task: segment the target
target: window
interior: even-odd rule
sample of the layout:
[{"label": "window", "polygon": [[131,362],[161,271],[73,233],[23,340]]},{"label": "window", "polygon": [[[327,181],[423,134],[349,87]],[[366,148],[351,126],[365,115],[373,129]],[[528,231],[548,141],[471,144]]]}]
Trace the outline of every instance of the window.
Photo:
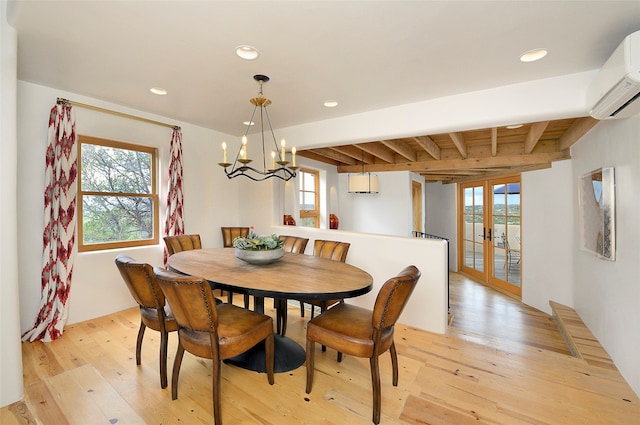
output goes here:
[{"label": "window", "polygon": [[319,171],[307,169],[300,169],[299,176],[299,201],[300,217],[301,221],[300,226],[305,227],[319,227],[320,221],[319,192]]},{"label": "window", "polygon": [[78,217],[79,251],[89,251],[158,244],[158,199],[156,179],[156,148],[147,147],[80,135],[79,140]]}]

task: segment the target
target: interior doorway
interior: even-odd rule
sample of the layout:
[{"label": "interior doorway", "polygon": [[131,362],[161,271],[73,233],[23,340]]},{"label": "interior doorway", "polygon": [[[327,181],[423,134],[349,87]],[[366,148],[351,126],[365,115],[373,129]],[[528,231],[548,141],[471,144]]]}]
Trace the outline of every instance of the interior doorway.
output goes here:
[{"label": "interior doorway", "polygon": [[423,232],[423,211],[422,204],[423,206],[422,195],[422,184],[412,179],[412,203],[413,225],[413,232]]},{"label": "interior doorway", "polygon": [[459,185],[459,209],[458,214],[460,241],[459,248],[460,270],[481,282],[520,297],[522,288],[521,273],[523,261],[521,253],[521,208],[522,190],[519,176],[465,183]]}]

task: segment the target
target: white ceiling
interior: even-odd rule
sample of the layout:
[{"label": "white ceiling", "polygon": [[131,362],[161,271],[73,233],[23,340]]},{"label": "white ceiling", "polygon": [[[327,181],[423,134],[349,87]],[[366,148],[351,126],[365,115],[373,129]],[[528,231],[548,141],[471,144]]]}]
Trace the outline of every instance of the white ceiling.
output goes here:
[{"label": "white ceiling", "polygon": [[[271,79],[263,91],[274,103],[268,108],[273,125],[278,128],[498,86],[598,69],[625,36],[640,29],[640,1],[169,1],[25,1],[8,1],[8,21],[18,32],[18,79],[116,103],[235,135],[242,134],[253,107],[247,101],[259,91],[253,74],[267,74]],[[520,53],[540,47],[549,49],[549,56],[538,62],[525,64],[518,60]],[[235,47],[246,43],[262,52],[258,60],[248,62],[235,57]],[[148,92],[152,86],[164,87],[170,94],[160,97]],[[339,100],[339,106],[330,110],[321,104],[328,99]]]}]

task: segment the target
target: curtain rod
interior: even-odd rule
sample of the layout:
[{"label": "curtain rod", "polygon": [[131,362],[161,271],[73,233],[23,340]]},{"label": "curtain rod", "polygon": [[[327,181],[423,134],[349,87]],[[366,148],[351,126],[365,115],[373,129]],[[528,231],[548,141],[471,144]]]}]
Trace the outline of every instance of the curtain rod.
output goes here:
[{"label": "curtain rod", "polygon": [[180,126],[175,125],[140,117],[111,110],[99,107],[78,102],[72,101],[62,98],[57,98],[57,104],[64,104],[81,107],[122,117],[141,121],[171,128],[175,130],[181,130]]}]

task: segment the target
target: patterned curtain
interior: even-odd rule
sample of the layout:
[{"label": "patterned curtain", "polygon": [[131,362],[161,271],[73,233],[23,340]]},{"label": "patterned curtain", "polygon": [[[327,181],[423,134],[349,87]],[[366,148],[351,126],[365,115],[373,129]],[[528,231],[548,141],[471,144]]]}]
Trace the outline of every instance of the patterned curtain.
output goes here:
[{"label": "patterned curtain", "polygon": [[[171,158],[168,173],[168,188],[166,218],[164,232],[165,236],[181,235],[184,234],[183,206],[184,202],[183,185],[182,145],[181,147],[182,134],[179,128],[174,128],[172,135],[170,149]],[[164,255],[164,265],[167,266],[168,253],[165,246]]]},{"label": "patterned curtain", "polygon": [[67,303],[69,295],[73,269],[76,220],[77,166],[77,156],[75,124],[75,117],[71,105],[57,104],[51,110],[49,120],[48,143],[46,158],[44,206],[43,259],[41,278],[41,294],[40,309],[33,327],[22,335],[22,341],[43,341],[47,342],[60,338],[67,318]]}]

